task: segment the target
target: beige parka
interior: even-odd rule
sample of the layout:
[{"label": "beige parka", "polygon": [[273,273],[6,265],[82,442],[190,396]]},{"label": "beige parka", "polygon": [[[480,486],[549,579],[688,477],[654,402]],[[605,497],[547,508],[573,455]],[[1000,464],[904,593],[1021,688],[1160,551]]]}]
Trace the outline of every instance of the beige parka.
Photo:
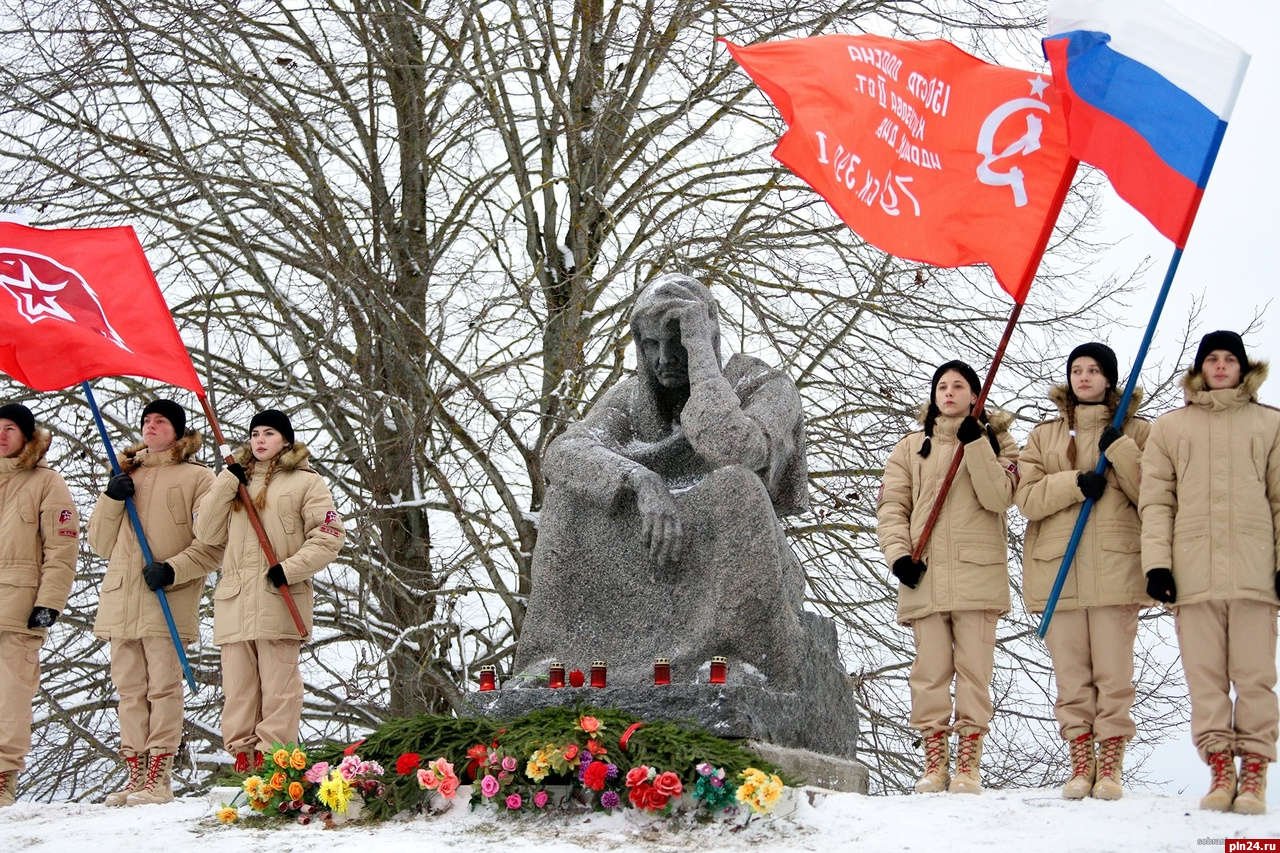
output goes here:
[{"label": "beige parka", "polygon": [[[1017,479],[1018,447],[1007,431],[1012,419],[1007,413],[999,412],[988,415],[1001,449],[998,457],[986,436],[969,444],[921,558],[928,568],[916,589],[899,586],[897,617],[902,625],[932,613],[960,610],[995,610],[1006,614],[1010,608],[1007,556],[1007,509],[1011,506]],[[910,555],[929,515],[939,487],[951,463],[958,442],[955,434],[963,418],[940,416],[936,419],[929,457],[918,455],[925,439],[923,430],[910,433],[897,443],[887,463],[877,510],[877,531],[884,556],[890,568],[898,558]]]},{"label": "beige parka", "polygon": [[1280,561],[1280,411],[1257,403],[1259,389],[1269,373],[1266,362],[1255,362],[1235,389],[1208,390],[1199,371],[1189,370],[1183,380],[1185,405],[1155,420],[1143,455],[1143,476],[1139,505],[1142,522],[1142,562],[1144,573],[1155,568],[1171,568],[1178,593],[1175,606],[1211,600],[1250,599],[1278,605],[1274,581]]},{"label": "beige parka", "polygon": [[[1029,612],[1043,612],[1085,498],[1076,481],[1079,472],[1095,470],[1098,460],[1098,441],[1111,420],[1106,405],[1076,405],[1075,410],[1076,465],[1069,463],[1068,385],[1052,387],[1049,397],[1063,415],[1033,428],[1019,458],[1020,481],[1014,501],[1029,523],[1025,532],[1023,562],[1023,597]],[[1132,396],[1120,437],[1108,447],[1107,489],[1092,509],[1056,607],[1065,610],[1104,606],[1154,603],[1146,595],[1141,563],[1141,526],[1137,509],[1141,476],[1141,455],[1152,425],[1135,416],[1143,397],[1140,389]]]},{"label": "beige parka", "polygon": [[48,430],[38,429],[16,457],[0,459],[0,630],[45,637],[46,629],[28,629],[27,624],[34,606],[46,607],[60,612],[64,609],[74,580],[79,538],[79,518],[70,492],[63,478],[50,467],[44,459],[52,438]]},{"label": "beige parka", "polygon": [[[191,429],[169,450],[152,454],[140,443],[121,453],[121,469],[133,478],[135,504],[154,561],[168,563],[174,572],[174,583],[163,589],[180,638],[189,642],[198,636],[200,599],[207,575],[216,569],[222,558],[223,547],[199,542],[194,535],[194,515],[214,480],[213,472],[194,458],[204,441],[200,433]],[[102,585],[94,635],[106,639],[136,639],[170,635],[157,595],[147,587],[142,572],[145,562],[124,502],[115,500],[101,493],[88,524],[88,542],[94,552],[110,561]]]},{"label": "beige parka", "polygon": [[[295,442],[278,456],[273,471],[267,463],[255,464],[248,491],[255,502],[265,487],[266,504],[259,512],[263,527],[289,582],[289,589],[301,615],[309,639],[312,627],[313,595],[312,577],[334,559],[343,545],[344,527],[326,483],[309,465],[307,447]],[[218,645],[253,640],[300,639],[281,593],[266,577],[269,565],[244,507],[232,507],[239,483],[230,471],[220,473],[199,509],[195,530],[201,542],[226,546],[220,578],[215,590],[214,643]],[[248,445],[238,449],[234,457],[246,468],[253,458]]]}]

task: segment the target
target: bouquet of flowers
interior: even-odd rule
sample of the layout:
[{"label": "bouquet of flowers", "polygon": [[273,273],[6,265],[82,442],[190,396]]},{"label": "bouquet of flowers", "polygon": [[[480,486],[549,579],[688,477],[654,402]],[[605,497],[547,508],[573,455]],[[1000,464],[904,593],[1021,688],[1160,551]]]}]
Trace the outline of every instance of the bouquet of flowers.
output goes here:
[{"label": "bouquet of flowers", "polygon": [[[295,743],[284,745],[276,743],[261,770],[261,775],[255,774],[246,778],[242,784],[249,806],[257,812],[290,816],[300,816],[309,815],[315,811],[314,806],[306,802],[307,792],[311,785],[306,773],[308,758],[305,752]],[[219,818],[226,822],[224,815],[220,814]]]},{"label": "bouquet of flowers", "polygon": [[354,798],[381,797],[385,792],[385,785],[382,779],[384,772],[382,766],[375,761],[364,761],[355,753],[345,756],[336,768],[330,766],[328,762],[317,762],[306,772],[305,778],[318,786],[317,800],[335,815],[346,815]]},{"label": "bouquet of flowers", "polygon": [[724,768],[717,768],[708,763],[704,762],[695,766],[697,777],[694,785],[693,796],[697,799],[710,811],[732,811],[736,800],[737,785],[727,778]]},{"label": "bouquet of flowers", "polygon": [[775,774],[767,774],[757,768],[749,767],[738,776],[742,781],[736,793],[737,800],[748,805],[753,814],[767,814],[777,803],[783,791],[783,783],[780,777]]}]

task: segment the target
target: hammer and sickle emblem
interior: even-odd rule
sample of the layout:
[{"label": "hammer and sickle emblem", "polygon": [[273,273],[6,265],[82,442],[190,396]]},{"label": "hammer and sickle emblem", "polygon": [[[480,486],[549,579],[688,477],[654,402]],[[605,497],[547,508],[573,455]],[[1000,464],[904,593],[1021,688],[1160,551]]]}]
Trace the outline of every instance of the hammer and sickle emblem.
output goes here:
[{"label": "hammer and sickle emblem", "polygon": [[995,134],[1007,118],[1024,109],[1031,109],[1049,112],[1051,107],[1041,101],[1030,98],[1019,98],[1004,103],[991,112],[982,125],[978,138],[977,153],[983,154],[983,160],[977,169],[977,176],[982,183],[993,186],[1011,186],[1016,207],[1025,206],[1028,202],[1022,170],[1014,165],[1005,172],[994,171],[990,165],[999,160],[1019,154],[1026,157],[1040,148],[1040,137],[1043,125],[1040,118],[1030,114],[1026,116],[1027,131],[1024,135],[999,153],[994,152]]}]

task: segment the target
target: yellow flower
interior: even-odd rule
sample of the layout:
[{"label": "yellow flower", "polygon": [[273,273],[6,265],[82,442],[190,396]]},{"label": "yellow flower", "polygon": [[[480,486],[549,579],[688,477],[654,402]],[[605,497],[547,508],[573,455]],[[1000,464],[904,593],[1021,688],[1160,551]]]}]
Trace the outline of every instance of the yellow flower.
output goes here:
[{"label": "yellow flower", "polygon": [[248,797],[254,797],[262,786],[263,782],[262,778],[255,775],[245,779],[243,783],[243,789]]},{"label": "yellow flower", "polygon": [[525,775],[535,782],[540,782],[550,773],[550,767],[538,760],[538,755],[536,755],[528,761],[525,770]]},{"label": "yellow flower", "polygon": [[274,752],[272,758],[276,766],[283,769],[290,768],[290,752],[282,747]]},{"label": "yellow flower", "polygon": [[351,786],[341,775],[337,770],[332,770],[327,779],[321,782],[318,793],[319,800],[337,814],[345,814],[351,797]]},{"label": "yellow flower", "polygon": [[231,824],[238,820],[239,813],[237,808],[225,806],[217,811],[217,819],[224,824]]},{"label": "yellow flower", "polygon": [[298,770],[305,770],[307,765],[307,755],[300,749],[295,748],[290,756],[290,764],[293,769]]}]

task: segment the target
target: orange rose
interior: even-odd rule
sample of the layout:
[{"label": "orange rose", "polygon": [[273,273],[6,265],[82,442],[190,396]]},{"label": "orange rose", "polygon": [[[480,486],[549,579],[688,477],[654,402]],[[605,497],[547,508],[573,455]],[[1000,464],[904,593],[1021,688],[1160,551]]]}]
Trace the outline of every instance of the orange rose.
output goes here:
[{"label": "orange rose", "polygon": [[590,716],[582,716],[579,721],[579,727],[586,733],[593,735],[599,732],[601,725],[597,718]]},{"label": "orange rose", "polygon": [[304,790],[302,783],[297,781],[289,782],[288,789],[288,798],[293,801],[301,800],[303,796]]},{"label": "orange rose", "polygon": [[276,771],[272,776],[270,782],[270,787],[277,791],[282,791],[286,785],[287,777],[283,771]]},{"label": "orange rose", "polygon": [[288,768],[290,765],[290,753],[286,750],[282,748],[275,751],[272,756],[274,764],[278,767],[284,769]]},{"label": "orange rose", "polygon": [[307,755],[300,749],[295,748],[290,756],[290,766],[296,770],[305,770],[307,765]]}]

